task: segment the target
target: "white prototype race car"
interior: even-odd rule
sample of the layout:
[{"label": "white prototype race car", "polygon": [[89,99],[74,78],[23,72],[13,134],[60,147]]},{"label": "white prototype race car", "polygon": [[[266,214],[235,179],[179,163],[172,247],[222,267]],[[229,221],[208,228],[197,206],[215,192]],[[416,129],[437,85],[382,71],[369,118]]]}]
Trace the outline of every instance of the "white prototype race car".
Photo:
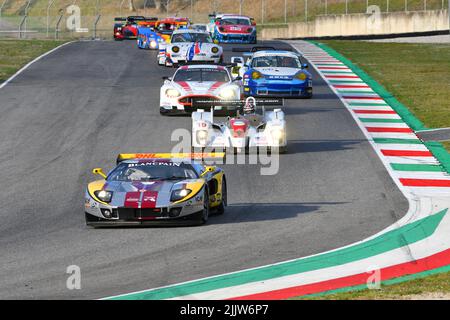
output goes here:
[{"label": "white prototype race car", "polygon": [[178,29],[173,32],[171,36],[170,43],[164,44],[160,46],[160,50],[157,56],[158,64],[168,66],[166,67],[176,66],[190,62],[207,63],[211,63],[218,64],[223,62],[223,48],[220,46],[214,43],[209,33],[190,29]]},{"label": "white prototype race car", "polygon": [[240,101],[241,97],[241,89],[239,84],[240,78],[232,79],[229,72],[226,67],[218,65],[187,65],[179,67],[172,78],[163,77],[164,83],[160,91],[160,113],[165,114],[190,113],[200,108],[209,108],[213,107],[216,111],[223,111],[229,114],[236,114],[237,107],[227,103],[229,101]]},{"label": "white prototype race car", "polygon": [[228,118],[227,122],[215,122],[214,117],[214,109],[209,112],[201,110],[192,113],[192,150],[217,149],[232,151],[236,153],[257,151],[262,149],[271,152],[276,152],[283,153],[287,152],[287,143],[285,113],[279,108],[272,111],[265,111],[264,107],[261,108],[261,115],[256,112],[256,99],[250,96],[246,101],[243,114],[232,118]]}]

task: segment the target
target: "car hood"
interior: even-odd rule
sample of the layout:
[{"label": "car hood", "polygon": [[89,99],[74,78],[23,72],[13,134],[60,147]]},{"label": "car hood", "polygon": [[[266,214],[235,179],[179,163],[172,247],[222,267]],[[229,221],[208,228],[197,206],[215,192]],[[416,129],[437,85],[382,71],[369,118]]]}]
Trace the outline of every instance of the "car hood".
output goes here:
[{"label": "car hood", "polygon": [[262,74],[268,76],[276,76],[274,77],[283,76],[287,76],[292,77],[300,71],[301,71],[301,69],[295,68],[281,67],[277,68],[271,67],[261,67],[259,68],[254,68]]},{"label": "car hood", "polygon": [[214,94],[221,90],[230,83],[228,82],[220,82],[208,81],[206,82],[173,82],[174,86],[182,93],[182,96],[186,95],[195,94],[201,95]]},{"label": "car hood", "polygon": [[112,191],[113,193],[113,197],[110,205],[117,207],[140,208],[147,208],[164,207],[169,205],[172,191],[179,188],[184,184],[201,182],[204,180],[198,179],[187,179],[185,180],[163,181],[158,181],[142,182],[138,181],[132,182],[125,182],[109,181],[103,186],[103,190]]}]

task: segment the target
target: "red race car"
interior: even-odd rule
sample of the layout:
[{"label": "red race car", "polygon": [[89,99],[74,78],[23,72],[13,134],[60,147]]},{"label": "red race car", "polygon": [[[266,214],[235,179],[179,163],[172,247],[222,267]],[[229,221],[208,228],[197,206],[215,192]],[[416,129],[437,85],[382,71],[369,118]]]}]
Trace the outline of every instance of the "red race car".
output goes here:
[{"label": "red race car", "polygon": [[134,16],[130,16],[126,18],[121,17],[115,18],[114,33],[114,39],[117,40],[132,39],[136,39],[138,34],[138,26],[145,26],[154,27],[159,18],[153,17]]}]

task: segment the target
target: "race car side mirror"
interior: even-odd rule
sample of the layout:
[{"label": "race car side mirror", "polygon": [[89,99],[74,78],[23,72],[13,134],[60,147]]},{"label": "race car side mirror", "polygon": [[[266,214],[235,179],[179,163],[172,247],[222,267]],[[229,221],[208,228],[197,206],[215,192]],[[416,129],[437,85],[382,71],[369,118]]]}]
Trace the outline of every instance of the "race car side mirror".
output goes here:
[{"label": "race car side mirror", "polygon": [[205,170],[201,175],[201,177],[203,177],[209,173],[212,172],[216,171],[216,167],[214,166],[207,166],[206,165]]},{"label": "race car side mirror", "polygon": [[234,78],[233,81],[241,81],[242,79],[242,77],[240,76],[238,76]]},{"label": "race car side mirror", "polygon": [[93,173],[97,175],[99,175],[103,177],[105,180],[107,177],[107,175],[103,172],[102,168],[96,168],[92,170]]},{"label": "race car side mirror", "polygon": [[305,64],[302,65],[302,69],[308,69],[309,67],[309,65],[305,63]]}]

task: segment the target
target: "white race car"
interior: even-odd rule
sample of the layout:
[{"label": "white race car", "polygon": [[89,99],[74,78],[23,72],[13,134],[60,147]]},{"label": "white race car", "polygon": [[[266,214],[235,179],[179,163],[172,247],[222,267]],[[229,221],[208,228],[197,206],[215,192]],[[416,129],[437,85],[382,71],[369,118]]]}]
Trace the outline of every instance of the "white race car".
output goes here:
[{"label": "white race car", "polygon": [[238,107],[233,106],[232,101],[240,101],[241,97],[241,89],[238,82],[240,78],[232,79],[229,72],[226,67],[218,65],[187,65],[179,67],[172,78],[162,78],[165,80],[160,92],[160,114],[187,113],[195,111],[199,108],[212,107],[217,111],[221,110],[235,114]]},{"label": "white race car", "polygon": [[159,65],[164,65],[168,67],[173,66],[177,66],[188,62],[213,63],[217,64],[223,62],[223,48],[220,46],[214,43],[209,33],[190,29],[178,29],[173,32],[171,36],[170,42],[161,46],[157,59]]},{"label": "white race car", "polygon": [[193,150],[203,150],[206,148],[213,150],[231,150],[234,152],[254,152],[262,149],[271,152],[285,153],[287,149],[286,124],[284,112],[280,109],[275,109],[272,111],[265,111],[265,107],[261,107],[262,113],[258,114],[256,110],[256,103],[254,97],[249,97],[246,102],[243,115],[238,114],[235,118],[230,118],[225,122],[214,122],[214,111],[207,112],[202,110],[192,113],[192,146]]}]

